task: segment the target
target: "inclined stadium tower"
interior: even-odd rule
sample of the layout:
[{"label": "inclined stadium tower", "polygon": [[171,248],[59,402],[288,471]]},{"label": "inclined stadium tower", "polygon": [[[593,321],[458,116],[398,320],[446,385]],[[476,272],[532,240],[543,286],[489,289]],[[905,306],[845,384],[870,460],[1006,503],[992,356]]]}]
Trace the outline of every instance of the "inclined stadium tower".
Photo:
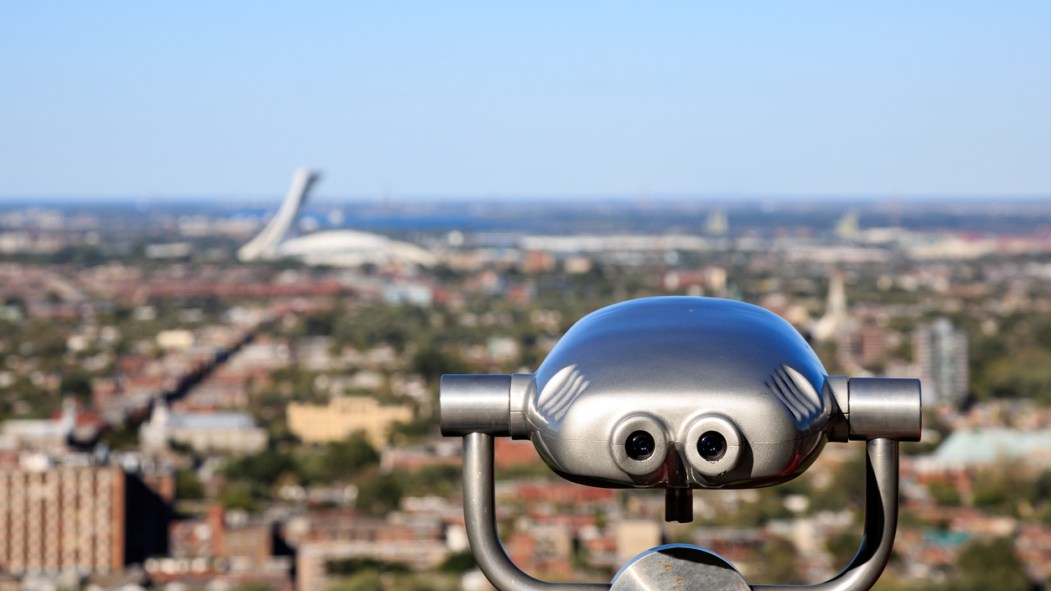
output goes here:
[{"label": "inclined stadium tower", "polygon": [[238,250],[238,259],[245,262],[291,258],[300,260],[306,264],[351,267],[368,264],[379,265],[411,265],[423,267],[431,266],[435,263],[433,255],[420,247],[409,243],[397,241],[375,234],[344,229],[320,231],[300,236],[296,235],[294,224],[313,187],[320,178],[320,173],[304,168],[295,171],[290,188],[279,209],[263,230]]}]

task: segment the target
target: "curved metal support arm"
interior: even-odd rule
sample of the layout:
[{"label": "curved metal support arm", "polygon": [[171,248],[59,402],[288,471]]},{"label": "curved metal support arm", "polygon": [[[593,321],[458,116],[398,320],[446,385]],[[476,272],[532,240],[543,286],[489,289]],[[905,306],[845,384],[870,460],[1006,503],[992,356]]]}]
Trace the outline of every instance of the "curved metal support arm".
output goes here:
[{"label": "curved metal support arm", "polygon": [[895,535],[898,517],[899,443],[895,440],[879,438],[867,441],[866,482],[866,508],[863,538],[859,550],[849,565],[837,576],[825,582],[814,585],[795,586],[773,585],[751,585],[753,591],[851,591],[868,590],[874,585],[882,573],[890,557]]},{"label": "curved metal support arm", "polygon": [[469,541],[479,567],[493,585],[501,591],[605,591],[610,590],[610,584],[551,583],[536,579],[521,571],[507,556],[499,540],[496,529],[494,494],[494,458],[493,435],[475,432],[464,435],[463,440],[464,507],[466,527]]}]

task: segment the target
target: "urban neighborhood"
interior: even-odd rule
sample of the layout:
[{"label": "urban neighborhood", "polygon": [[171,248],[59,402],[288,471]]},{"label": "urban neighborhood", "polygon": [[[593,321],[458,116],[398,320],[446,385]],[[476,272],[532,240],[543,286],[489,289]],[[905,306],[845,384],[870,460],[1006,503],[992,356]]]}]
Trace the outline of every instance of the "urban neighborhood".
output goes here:
[{"label": "urban neighborhood", "polygon": [[[469,549],[462,508],[461,441],[438,434],[437,385],[443,373],[531,373],[574,321],[603,306],[638,297],[681,295],[735,299],[759,305],[789,321],[810,343],[830,375],[908,377],[922,379],[923,440],[902,445],[899,527],[891,563],[876,589],[1044,589],[1051,577],[1051,207],[1037,200],[1006,203],[791,202],[735,204],[613,202],[600,208],[540,202],[452,204],[375,202],[346,205],[306,202],[314,173],[300,171],[282,207],[157,206],[146,203],[104,206],[3,205],[0,220],[0,589],[43,591],[78,589],[252,590],[488,589]],[[771,488],[695,491],[692,523],[665,523],[661,490],[592,488],[561,479],[544,464],[530,442],[496,438],[496,516],[506,553],[528,574],[554,581],[607,581],[630,558],[661,543],[685,542],[712,549],[757,583],[812,583],[827,579],[849,563],[860,542],[865,490],[864,444],[829,444],[814,466],[796,480]]]}]

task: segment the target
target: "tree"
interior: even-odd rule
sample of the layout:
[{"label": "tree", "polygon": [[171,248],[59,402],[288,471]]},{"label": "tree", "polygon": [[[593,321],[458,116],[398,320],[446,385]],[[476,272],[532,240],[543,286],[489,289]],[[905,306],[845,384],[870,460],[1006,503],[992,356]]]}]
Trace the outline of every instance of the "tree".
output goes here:
[{"label": "tree", "polygon": [[1029,501],[1034,505],[1046,504],[1051,503],[1051,470],[1046,470],[1039,475],[1030,487],[1028,497]]},{"label": "tree", "polygon": [[1046,314],[1032,313],[1014,315],[1003,320],[1000,331],[992,335],[978,335],[971,341],[970,360],[973,393],[980,399],[993,398],[1030,398],[1046,403],[1051,401],[1051,320]]},{"label": "tree", "polygon": [[1030,485],[1029,472],[1021,462],[1010,462],[1002,465],[990,466],[979,471],[975,477],[973,502],[976,506],[1003,513],[1013,514],[1017,512],[1017,503],[1025,499],[1025,494]]},{"label": "tree", "polygon": [[296,455],[297,475],[302,483],[320,483],[347,482],[352,481],[364,470],[378,464],[380,458],[378,453],[368,442],[362,433],[358,432],[341,441],[331,442],[320,448],[303,447]]},{"label": "tree", "polygon": [[811,500],[814,507],[819,507],[824,510],[856,509],[865,506],[866,493],[866,455],[861,448],[858,453],[852,454],[849,458],[834,469],[833,477],[829,479],[831,485],[815,490]]},{"label": "tree", "polygon": [[462,358],[445,352],[432,344],[429,344],[416,352],[412,360],[412,370],[424,377],[428,382],[433,383],[444,374],[468,373],[469,368]]},{"label": "tree", "polygon": [[64,396],[72,396],[81,402],[86,403],[90,401],[92,395],[91,378],[87,373],[81,370],[74,370],[64,375],[61,380],[60,385],[60,393]]},{"label": "tree", "polygon": [[329,587],[328,591],[380,591],[384,589],[383,582],[380,573],[374,570],[365,570],[354,575]]},{"label": "tree", "polygon": [[1024,567],[1015,552],[1013,541],[1009,538],[999,538],[989,541],[973,541],[966,545],[961,552],[957,561],[960,571],[959,581],[950,587],[955,591],[986,591],[994,589],[998,591],[1029,591],[1032,586],[1024,571]]},{"label": "tree", "polygon": [[405,491],[403,483],[396,473],[379,475],[378,477],[366,480],[359,485],[355,506],[360,510],[373,515],[383,515],[398,508]]},{"label": "tree", "polygon": [[104,431],[101,437],[102,442],[106,444],[111,450],[133,450],[139,448],[139,439],[138,437],[141,421],[128,421],[109,428]]},{"label": "tree", "polygon": [[180,469],[175,472],[175,495],[177,499],[199,499],[204,498],[204,489],[201,482],[192,470],[184,469]]},{"label": "tree", "polygon": [[439,571],[447,573],[460,574],[475,568],[476,564],[473,554],[470,550],[461,551],[449,554],[440,566]]},{"label": "tree", "polygon": [[761,549],[760,572],[759,579],[769,583],[786,584],[800,584],[804,583],[798,571],[798,557],[794,547],[789,541],[779,538],[774,538]]},{"label": "tree", "polygon": [[244,583],[234,588],[234,591],[273,591],[273,586],[260,582],[247,582],[249,583]]},{"label": "tree", "polygon": [[223,473],[227,478],[246,481],[253,484],[267,486],[277,481],[280,476],[290,473],[297,474],[297,467],[292,457],[288,454],[275,449],[265,449],[256,454],[244,456],[231,461],[223,468]]},{"label": "tree", "polygon": [[447,496],[455,494],[462,490],[462,469],[458,466],[440,465],[428,466],[410,472],[399,472],[397,476],[404,489],[410,491],[415,495],[430,495]]},{"label": "tree", "polygon": [[230,483],[223,487],[219,493],[218,499],[224,508],[229,509],[238,509],[250,512],[254,512],[260,510],[260,504],[257,497],[261,496],[259,490],[251,484],[242,482]]},{"label": "tree", "polygon": [[852,560],[857,553],[860,546],[861,536],[854,532],[842,532],[829,538],[826,543],[826,548],[832,556],[835,567],[844,567]]},{"label": "tree", "polygon": [[369,570],[387,573],[402,573],[410,571],[405,564],[398,562],[388,562],[366,557],[357,556],[359,557],[340,558],[328,560],[325,564],[325,572],[329,575],[352,575],[356,573]]},{"label": "tree", "polygon": [[928,486],[928,490],[938,505],[945,507],[956,507],[961,505],[961,497],[958,490],[949,482],[942,480],[932,481]]},{"label": "tree", "polygon": [[358,432],[353,434],[345,440],[327,444],[322,456],[323,468],[329,480],[346,480],[355,476],[364,468],[378,464],[380,457],[376,451],[368,442],[362,433]]},{"label": "tree", "polygon": [[436,426],[436,422],[432,417],[428,417],[406,422],[395,422],[390,428],[392,440],[398,443],[406,442],[415,442],[424,439],[435,431]]}]

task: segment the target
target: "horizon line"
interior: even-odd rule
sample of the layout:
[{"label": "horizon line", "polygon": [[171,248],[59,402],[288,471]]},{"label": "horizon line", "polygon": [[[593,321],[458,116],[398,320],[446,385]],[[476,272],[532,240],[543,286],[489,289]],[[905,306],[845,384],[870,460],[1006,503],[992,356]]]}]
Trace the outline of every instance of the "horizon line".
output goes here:
[{"label": "horizon line", "polygon": [[[837,194],[777,193],[675,193],[629,194],[625,193],[507,194],[381,194],[315,195],[314,204],[334,204],[360,202],[375,203],[455,203],[460,202],[483,203],[517,203],[562,201],[569,199],[592,203],[606,202],[627,203],[649,201],[668,203],[703,200],[718,202],[783,202],[793,200],[800,203],[885,201],[889,204],[899,204],[907,202],[943,202],[949,200],[975,201],[994,199],[1016,202],[1027,202],[1051,199],[1051,191],[1041,193],[916,193],[912,194],[864,193]],[[0,205],[67,204],[85,205],[92,204],[169,205],[214,203],[216,199],[225,200],[230,207],[248,204],[280,202],[282,197],[276,193],[272,195],[233,195],[227,194],[205,195],[45,195],[20,196],[0,194]]]}]

